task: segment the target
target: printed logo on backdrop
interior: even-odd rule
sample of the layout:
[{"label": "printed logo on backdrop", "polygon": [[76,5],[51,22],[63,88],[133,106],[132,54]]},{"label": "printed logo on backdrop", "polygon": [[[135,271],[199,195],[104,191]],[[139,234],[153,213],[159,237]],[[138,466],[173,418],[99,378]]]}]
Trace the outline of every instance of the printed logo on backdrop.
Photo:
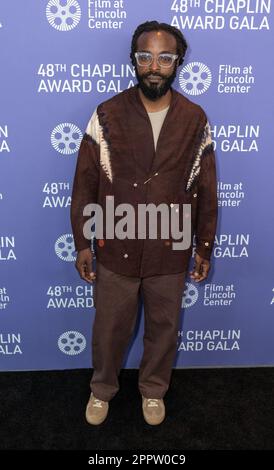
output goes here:
[{"label": "printed logo on backdrop", "polygon": [[208,352],[221,351],[225,352],[234,351],[239,351],[240,347],[241,329],[234,329],[220,330],[214,329],[212,330],[187,330],[189,331],[180,330],[178,333],[179,339],[177,343],[177,347],[178,351],[187,351],[191,352],[210,351]]},{"label": "printed logo on backdrop", "polygon": [[74,153],[79,150],[81,141],[83,136],[81,130],[75,125],[71,123],[61,123],[52,130],[51,137],[51,143],[55,150],[64,155],[69,155]]},{"label": "printed logo on backdrop", "polygon": [[[125,21],[127,18],[127,8],[125,5],[128,0],[85,0],[87,5],[87,24],[89,29],[112,30],[120,30],[125,25]],[[79,3],[75,0],[50,0],[47,5],[46,10],[46,16],[50,25],[57,30],[63,32],[70,31],[79,25],[80,20],[83,15]]]},{"label": "printed logo on backdrop", "polygon": [[7,236],[3,235],[1,236],[0,234],[0,261],[4,261],[17,260],[16,256],[15,249],[16,248],[15,237],[14,235]]},{"label": "printed logo on backdrop", "polygon": [[251,152],[259,152],[260,124],[228,124],[224,125],[222,124],[220,125],[213,125],[211,128],[211,134],[214,150],[220,150],[225,153],[234,152],[240,152],[249,156]]},{"label": "printed logo on backdrop", "polygon": [[76,308],[74,309],[83,308],[87,308],[94,307],[93,290],[93,285],[80,285],[76,286],[68,285],[57,285],[53,286],[49,286],[47,290],[47,304],[46,308],[49,309]]},{"label": "printed logo on backdrop", "polygon": [[218,74],[218,85],[217,89],[218,93],[233,94],[246,94],[250,92],[252,87],[255,83],[255,76],[253,70],[253,66],[251,65],[237,66],[229,64],[220,64]]},{"label": "printed logo on backdrop", "polygon": [[198,298],[198,290],[194,284],[186,282],[185,285],[185,289],[183,294],[181,307],[184,308],[191,307],[197,302]]},{"label": "printed logo on backdrop", "polygon": [[86,340],[83,334],[77,331],[66,331],[59,337],[58,342],[58,349],[65,354],[72,356],[77,355],[81,353],[85,350],[86,346]]},{"label": "printed logo on backdrop", "polygon": [[225,285],[221,284],[209,283],[211,284],[205,284],[204,289],[204,296],[203,305],[212,307],[216,306],[218,307],[222,306],[223,307],[231,306],[232,302],[235,300],[236,296],[235,288],[234,284]]},{"label": "printed logo on backdrop", "polygon": [[[210,283],[204,285],[204,292],[203,305],[212,307],[215,306],[230,306],[236,297],[235,286],[232,284],[226,285],[220,284]],[[186,282],[185,284],[185,288],[182,300],[182,308],[191,307],[197,302],[199,295],[198,290],[196,286],[190,283]]]},{"label": "printed logo on backdrop", "polygon": [[0,125],[0,153],[8,152],[9,154],[10,150],[8,140],[9,134],[8,127],[5,123],[5,125]]},{"label": "printed logo on backdrop", "polygon": [[21,334],[19,333],[0,333],[0,354],[7,355],[23,354],[22,353],[21,338]]},{"label": "printed logo on backdrop", "polygon": [[218,207],[229,207],[238,208],[245,197],[244,182],[233,183],[229,183],[221,181],[218,181],[217,186]]},{"label": "printed logo on backdrop", "polygon": [[91,29],[121,29],[125,25],[125,21],[127,18],[127,10],[125,5],[127,2],[127,0],[87,0],[88,6],[88,27]]},{"label": "printed logo on backdrop", "polygon": [[251,30],[251,31],[270,30],[270,25],[269,18],[271,11],[271,0],[186,0],[169,0],[170,12],[172,16],[171,23],[174,26],[183,31],[190,30],[238,30],[242,31]]},{"label": "printed logo on backdrop", "polygon": [[72,234],[66,234],[62,235],[56,240],[55,245],[55,252],[58,257],[63,261],[72,262],[76,260],[75,251],[75,247],[74,243],[73,236]]},{"label": "printed logo on backdrop", "polygon": [[212,82],[212,73],[208,66],[201,62],[191,62],[182,68],[179,74],[179,83],[183,92],[189,95],[199,95],[205,93],[212,84],[217,86],[216,91],[221,94],[247,94],[251,91],[252,87],[255,83],[255,76],[253,72],[253,65],[238,66],[227,64],[219,64],[218,69],[218,78]]},{"label": "printed logo on backdrop", "polygon": [[78,24],[80,20],[81,16],[81,10],[79,4],[76,0],[50,0],[47,5],[46,10],[46,16],[48,21],[51,26],[59,31],[69,31],[75,28]]},{"label": "printed logo on backdrop", "polygon": [[40,64],[37,73],[39,80],[37,90],[38,93],[90,93],[90,92],[115,94],[134,86],[135,71],[133,66],[129,64],[74,64],[58,63],[56,64]]},{"label": "printed logo on backdrop", "polygon": [[0,287],[0,311],[3,310],[7,309],[7,306],[8,308],[10,302],[10,298],[7,291],[7,288],[3,286],[4,287]]},{"label": "printed logo on backdrop", "polygon": [[210,69],[204,64],[200,62],[192,62],[183,67],[179,75],[179,82],[182,89],[186,94],[193,95],[199,95],[207,91],[211,84],[212,79],[212,75]]}]

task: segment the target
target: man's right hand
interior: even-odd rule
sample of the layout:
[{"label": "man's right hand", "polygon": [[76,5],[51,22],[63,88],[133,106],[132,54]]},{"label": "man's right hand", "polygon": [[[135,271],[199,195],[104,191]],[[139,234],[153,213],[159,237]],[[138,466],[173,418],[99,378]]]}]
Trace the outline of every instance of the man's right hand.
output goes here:
[{"label": "man's right hand", "polygon": [[90,248],[86,248],[79,251],[77,255],[77,260],[76,258],[75,266],[81,278],[85,280],[86,282],[91,283],[96,279],[96,274],[92,269],[93,255]]}]

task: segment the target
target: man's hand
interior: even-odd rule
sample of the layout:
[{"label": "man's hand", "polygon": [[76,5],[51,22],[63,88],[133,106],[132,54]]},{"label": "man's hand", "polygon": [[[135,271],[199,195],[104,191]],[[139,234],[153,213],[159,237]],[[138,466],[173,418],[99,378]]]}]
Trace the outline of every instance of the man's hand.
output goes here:
[{"label": "man's hand", "polygon": [[191,278],[196,282],[200,282],[207,278],[210,268],[210,262],[207,260],[203,258],[197,253],[195,255],[194,265],[193,270],[189,273]]},{"label": "man's hand", "polygon": [[93,254],[92,253],[90,248],[85,248],[87,249],[83,249],[78,252],[76,261],[75,266],[80,275],[80,277],[86,281],[86,282],[91,283],[96,279],[96,273],[92,271]]}]

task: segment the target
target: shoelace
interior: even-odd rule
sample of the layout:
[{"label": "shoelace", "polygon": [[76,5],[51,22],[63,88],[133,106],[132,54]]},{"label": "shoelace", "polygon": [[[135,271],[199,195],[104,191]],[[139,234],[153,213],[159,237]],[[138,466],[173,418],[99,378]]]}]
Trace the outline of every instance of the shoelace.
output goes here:
[{"label": "shoelace", "polygon": [[102,401],[96,398],[94,400],[93,406],[95,407],[102,408]]},{"label": "shoelace", "polygon": [[159,399],[148,399],[148,407],[158,407],[159,405]]}]

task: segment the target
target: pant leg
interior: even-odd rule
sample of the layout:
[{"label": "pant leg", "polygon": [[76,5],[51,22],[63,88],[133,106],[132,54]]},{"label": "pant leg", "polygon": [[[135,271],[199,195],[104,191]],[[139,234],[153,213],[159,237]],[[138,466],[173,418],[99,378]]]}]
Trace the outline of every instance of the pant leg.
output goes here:
[{"label": "pant leg", "polygon": [[177,347],[179,322],[181,311],[181,305],[185,281],[185,273],[162,275],[145,278],[142,281],[142,287],[144,302],[144,349],[139,372],[139,389],[142,395],[147,398],[162,398],[168,389],[171,377],[172,369]]},{"label": "pant leg", "polygon": [[95,302],[96,312],[93,326],[92,341],[92,346],[93,366],[94,370],[91,381],[91,389],[96,397],[105,401],[109,401],[116,394],[119,389],[119,384],[118,377],[123,361],[125,353],[135,326],[138,309],[138,302],[140,283],[140,278],[124,276],[113,272],[105,268],[102,264],[97,262],[95,288]]}]

